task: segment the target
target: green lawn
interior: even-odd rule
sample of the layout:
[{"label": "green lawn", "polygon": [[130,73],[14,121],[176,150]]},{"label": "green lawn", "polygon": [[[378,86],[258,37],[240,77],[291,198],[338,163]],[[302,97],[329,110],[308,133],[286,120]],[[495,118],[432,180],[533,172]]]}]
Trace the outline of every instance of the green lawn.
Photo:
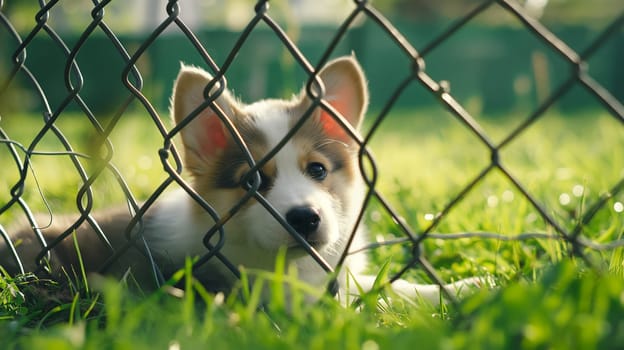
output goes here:
[{"label": "green lawn", "polygon": [[[440,236],[425,240],[423,254],[445,281],[473,275],[494,277],[500,288],[469,297],[458,305],[446,304],[438,308],[395,298],[390,306],[377,305],[377,295],[366,298],[359,311],[342,307],[329,298],[316,305],[295,304],[289,313],[276,301],[260,312],[254,291],[244,300],[208,295],[198,286],[189,287],[197,292],[176,296],[163,292],[138,299],[110,281],[91,286],[89,293],[59,292],[52,283],[26,283],[8,277],[0,278],[0,339],[7,348],[79,348],[184,349],[204,347],[223,348],[277,349],[308,348],[312,349],[485,348],[615,349],[624,347],[624,260],[621,247],[604,251],[584,250],[589,262],[568,255],[568,246],[560,240],[534,240],[510,241],[476,238],[448,239]],[[624,177],[624,126],[600,111],[568,116],[549,114],[499,151],[501,163],[563,229],[573,230],[592,205]],[[416,233],[428,228],[438,213],[489,165],[490,153],[481,142],[449,114],[434,111],[397,111],[382,123],[370,146],[379,174],[377,189]],[[556,234],[514,184],[495,168],[473,187],[430,231],[440,235],[455,233],[491,233],[509,236],[527,233]],[[114,160],[136,197],[144,200],[164,178],[157,152],[163,142],[143,115],[124,119],[112,135],[115,152]],[[56,212],[71,211],[75,206],[78,178],[68,167],[67,157],[35,156],[32,163],[37,182],[30,176],[25,198],[35,211],[46,211],[46,203]],[[581,233],[592,242],[605,243],[619,239],[624,232],[623,193],[614,193],[588,223],[583,224]],[[374,241],[383,242],[403,236],[397,225],[377,203],[372,203],[365,217]],[[94,153],[93,133],[75,118],[63,117],[58,124],[78,152]],[[383,246],[371,252],[376,267],[388,263],[388,272],[398,271],[409,258],[410,244]],[[1,120],[0,126],[16,141],[26,145],[37,129],[37,119],[22,116],[19,120]],[[96,207],[105,207],[124,198],[108,174],[95,183]],[[522,119],[516,118],[478,120],[496,145],[503,139]],[[18,177],[17,171],[8,165],[0,179],[0,188],[11,188]],[[61,151],[59,143],[47,136],[38,151]],[[417,268],[408,271],[407,278],[427,282],[427,275]],[[20,214],[16,209],[0,215],[0,224],[5,225]],[[0,149],[0,163],[12,164],[4,147]],[[9,199],[8,192],[1,191],[0,205]],[[46,195],[44,202],[36,186]],[[276,274],[275,279],[289,277]]]}]

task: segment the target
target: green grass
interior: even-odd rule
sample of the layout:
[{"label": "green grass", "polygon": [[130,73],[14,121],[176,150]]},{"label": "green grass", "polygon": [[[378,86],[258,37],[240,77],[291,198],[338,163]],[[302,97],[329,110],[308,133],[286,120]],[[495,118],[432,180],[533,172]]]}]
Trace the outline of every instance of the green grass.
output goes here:
[{"label": "green grass", "polygon": [[[389,306],[377,305],[378,295],[368,296],[358,311],[343,307],[330,298],[311,306],[296,302],[288,312],[275,294],[273,302],[260,312],[255,288],[243,299],[209,295],[198,284],[189,284],[185,295],[163,291],[141,298],[130,294],[118,284],[107,280],[90,283],[88,294],[83,287],[68,291],[49,281],[33,281],[5,276],[0,279],[0,338],[6,348],[158,348],[181,349],[205,347],[222,348],[284,349],[301,348],[319,349],[474,348],[551,348],[614,349],[624,347],[624,298],[624,261],[621,248],[603,251],[585,251],[592,265],[578,258],[568,258],[568,246],[560,240],[536,240],[510,241],[470,238],[448,240],[438,238],[425,240],[422,252],[443,279],[450,280],[472,275],[493,276],[501,287],[491,291],[482,291],[456,305],[446,304],[438,308],[395,298]],[[624,176],[624,127],[608,115],[587,112],[572,116],[549,114],[501,150],[501,163],[562,228],[572,230],[590,207]],[[399,112],[389,115],[370,145],[379,173],[377,188],[415,233],[429,227],[431,220],[489,164],[490,154],[481,142],[449,115],[437,111]],[[497,169],[492,170],[431,230],[441,234],[464,232],[515,235],[525,233],[555,233],[513,183]],[[163,141],[142,115],[125,119],[112,136],[115,152],[115,161],[137,198],[145,199],[164,178],[157,152]],[[46,211],[46,203],[56,213],[72,211],[79,182],[65,157],[34,156],[33,167],[38,183],[30,175],[24,198],[37,211]],[[582,229],[584,237],[601,244],[619,239],[624,232],[623,193],[615,193]],[[377,203],[372,203],[366,218],[373,240],[382,242],[403,236],[399,227]],[[58,123],[77,151],[94,154],[93,136],[87,125],[67,116]],[[373,250],[373,267],[387,263],[389,272],[397,272],[410,257],[411,245],[397,244]],[[17,142],[27,144],[39,125],[31,116],[13,120],[2,119],[1,127]],[[96,207],[105,207],[124,199],[110,176],[103,176],[95,185]],[[479,120],[494,143],[500,143],[521,118]],[[11,188],[18,174],[8,165],[0,180],[0,188]],[[46,137],[37,151],[63,150],[53,138]],[[417,268],[407,272],[406,279],[428,281],[427,275]],[[12,209],[0,216],[2,226],[20,216],[19,211]],[[291,277],[279,273],[265,278],[264,283]],[[5,149],[0,147],[0,163],[11,164]],[[9,199],[7,192],[0,190],[0,205]],[[37,184],[47,200],[42,200]]]}]

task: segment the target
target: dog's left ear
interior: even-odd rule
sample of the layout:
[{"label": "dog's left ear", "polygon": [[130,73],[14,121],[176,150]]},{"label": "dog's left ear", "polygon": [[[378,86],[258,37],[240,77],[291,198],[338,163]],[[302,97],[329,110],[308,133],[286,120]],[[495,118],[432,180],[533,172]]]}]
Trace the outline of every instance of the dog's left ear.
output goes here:
[{"label": "dog's left ear", "polygon": [[[331,61],[320,71],[319,76],[324,85],[325,91],[323,98],[330,105],[358,132],[368,105],[368,93],[365,76],[360,66],[354,57],[350,56],[346,56]],[[329,111],[321,108],[317,118],[324,131],[331,137],[345,140],[349,138],[348,134],[332,115]]]}]

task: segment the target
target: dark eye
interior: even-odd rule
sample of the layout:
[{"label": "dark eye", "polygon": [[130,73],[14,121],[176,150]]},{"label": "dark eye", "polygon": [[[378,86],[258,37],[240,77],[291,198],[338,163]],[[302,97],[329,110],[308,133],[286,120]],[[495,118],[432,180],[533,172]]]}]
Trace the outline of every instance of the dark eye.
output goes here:
[{"label": "dark eye", "polygon": [[323,164],[316,162],[312,162],[314,163],[309,163],[306,168],[306,172],[311,178],[315,180],[320,181],[324,180],[327,176],[327,170]]},{"label": "dark eye", "polygon": [[272,185],[272,181],[271,180],[264,172],[260,172],[261,182],[261,183],[258,190],[261,192],[264,192],[270,189]]}]

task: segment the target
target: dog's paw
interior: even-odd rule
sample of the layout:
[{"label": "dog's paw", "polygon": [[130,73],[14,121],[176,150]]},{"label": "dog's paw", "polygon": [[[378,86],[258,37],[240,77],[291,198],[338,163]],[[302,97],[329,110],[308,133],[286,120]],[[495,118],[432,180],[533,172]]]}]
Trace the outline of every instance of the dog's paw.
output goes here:
[{"label": "dog's paw", "polygon": [[481,276],[477,277],[472,277],[464,279],[445,285],[444,288],[453,296],[462,297],[482,289],[491,289],[496,287],[496,282],[492,276]]}]

